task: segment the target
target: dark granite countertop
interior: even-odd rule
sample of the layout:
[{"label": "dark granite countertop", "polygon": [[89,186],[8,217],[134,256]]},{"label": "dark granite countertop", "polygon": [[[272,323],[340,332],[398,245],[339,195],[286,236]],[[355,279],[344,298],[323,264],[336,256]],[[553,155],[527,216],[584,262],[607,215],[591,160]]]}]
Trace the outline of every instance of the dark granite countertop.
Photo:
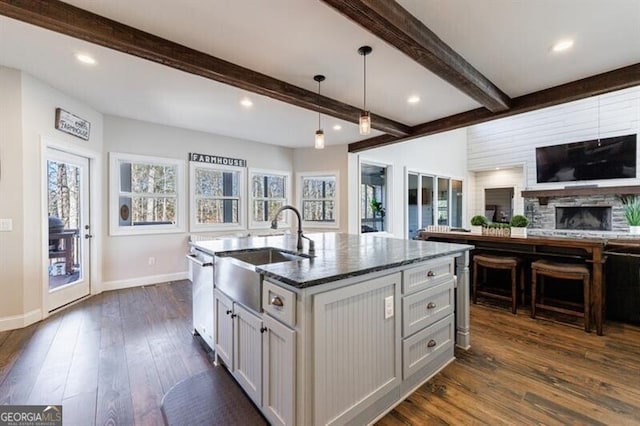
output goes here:
[{"label": "dark granite countertop", "polygon": [[[419,262],[432,258],[460,253],[473,248],[471,245],[387,238],[370,234],[357,235],[336,233],[319,233],[307,235],[315,242],[315,257],[294,261],[256,266],[257,271],[284,283],[300,288],[313,286],[369,273]],[[193,246],[212,255],[221,256],[229,255],[230,252],[245,251],[272,246],[296,254],[296,236],[292,235],[261,237],[252,237],[193,242]],[[308,241],[305,240],[302,254],[308,254]]]}]

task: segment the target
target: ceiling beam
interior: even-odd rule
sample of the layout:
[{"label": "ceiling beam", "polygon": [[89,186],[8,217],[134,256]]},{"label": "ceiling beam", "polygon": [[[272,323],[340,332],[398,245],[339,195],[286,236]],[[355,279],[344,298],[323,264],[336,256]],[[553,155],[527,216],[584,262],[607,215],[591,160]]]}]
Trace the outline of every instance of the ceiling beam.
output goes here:
[{"label": "ceiling beam", "polygon": [[[240,66],[106,18],[57,0],[40,1],[36,0],[0,0],[0,14],[89,42],[142,58],[189,73],[210,79],[277,100],[354,123],[358,123],[361,108],[355,107],[299,87]],[[410,126],[376,115],[372,121],[373,128],[397,137],[407,136],[410,132]]]},{"label": "ceiling beam", "polygon": [[502,112],[492,113],[484,108],[480,108],[414,126],[410,136],[400,138],[389,135],[384,135],[348,144],[348,151],[353,153],[447,131],[548,107],[603,94],[610,92],[640,85],[640,62],[628,66],[536,92],[514,98],[511,109]]},{"label": "ceiling beam", "polygon": [[412,15],[395,1],[381,0],[321,0],[324,2],[402,52],[447,82],[472,98],[492,112],[506,111],[510,108],[511,99],[488,79],[443,41],[417,18]]}]

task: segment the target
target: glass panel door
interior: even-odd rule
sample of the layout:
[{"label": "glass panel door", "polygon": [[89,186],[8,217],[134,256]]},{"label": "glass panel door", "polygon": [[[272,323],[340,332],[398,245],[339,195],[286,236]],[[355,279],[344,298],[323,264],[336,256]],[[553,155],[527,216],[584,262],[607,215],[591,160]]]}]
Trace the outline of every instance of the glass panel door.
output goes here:
[{"label": "glass panel door", "polygon": [[361,233],[385,231],[386,215],[386,180],[387,168],[383,166],[361,163],[361,188],[360,192],[361,204]]},{"label": "glass panel door", "polygon": [[449,225],[449,187],[450,179],[446,178],[438,178],[438,210],[437,214],[438,220],[438,225]]},{"label": "glass panel door", "polygon": [[434,224],[434,177],[430,176],[422,176],[421,179],[421,216],[421,227],[424,228]]},{"label": "glass panel door", "polygon": [[451,184],[452,188],[452,192],[451,201],[452,204],[451,209],[451,227],[462,227],[462,209],[463,187],[463,183],[461,180],[457,180],[453,179]]},{"label": "glass panel door", "polygon": [[412,239],[417,236],[417,231],[420,226],[420,216],[418,206],[419,176],[413,173],[408,173],[407,180],[407,219],[408,239]]},{"label": "glass panel door", "polygon": [[48,238],[46,238],[48,255],[47,264],[49,280],[48,284],[49,296],[48,310],[51,311],[89,294],[90,287],[88,274],[89,256],[88,238],[91,238],[88,220],[88,159],[48,148],[46,165],[48,222],[49,226]]}]

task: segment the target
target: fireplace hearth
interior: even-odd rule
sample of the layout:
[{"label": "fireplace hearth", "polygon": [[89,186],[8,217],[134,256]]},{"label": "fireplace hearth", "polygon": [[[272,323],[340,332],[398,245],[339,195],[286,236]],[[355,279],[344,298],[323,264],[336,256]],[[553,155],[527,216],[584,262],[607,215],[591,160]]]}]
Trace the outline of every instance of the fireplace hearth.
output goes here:
[{"label": "fireplace hearth", "polygon": [[563,230],[580,230],[603,231],[612,231],[612,208],[608,206],[567,206],[565,207],[556,207],[556,229]]}]

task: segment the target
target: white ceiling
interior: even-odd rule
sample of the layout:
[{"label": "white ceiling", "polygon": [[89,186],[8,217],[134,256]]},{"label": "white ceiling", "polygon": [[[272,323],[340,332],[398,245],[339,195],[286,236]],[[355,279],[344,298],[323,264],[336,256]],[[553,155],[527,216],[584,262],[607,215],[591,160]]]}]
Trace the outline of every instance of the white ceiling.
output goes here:
[{"label": "white ceiling", "polygon": [[[318,0],[68,0],[73,5],[315,92],[314,74],[324,74],[327,78],[322,84],[322,94],[357,107],[363,106],[363,61],[356,49],[368,43],[374,51],[367,59],[367,106],[372,112],[411,126],[480,107],[478,103]],[[21,69],[105,113],[290,147],[312,147],[318,118],[317,113],[101,47],[0,16],[0,64]],[[640,62],[640,0],[398,0],[401,4],[509,96],[514,97]],[[322,116],[328,146],[363,140],[354,124]],[[574,48],[561,54],[550,52],[551,45],[562,37],[575,39]],[[73,58],[76,52],[91,53],[99,63],[91,68],[80,64]],[[244,109],[238,102],[246,96],[254,102],[252,109]],[[420,95],[422,102],[411,106],[405,101],[409,95]],[[340,131],[331,130],[334,123],[343,126]]]}]

